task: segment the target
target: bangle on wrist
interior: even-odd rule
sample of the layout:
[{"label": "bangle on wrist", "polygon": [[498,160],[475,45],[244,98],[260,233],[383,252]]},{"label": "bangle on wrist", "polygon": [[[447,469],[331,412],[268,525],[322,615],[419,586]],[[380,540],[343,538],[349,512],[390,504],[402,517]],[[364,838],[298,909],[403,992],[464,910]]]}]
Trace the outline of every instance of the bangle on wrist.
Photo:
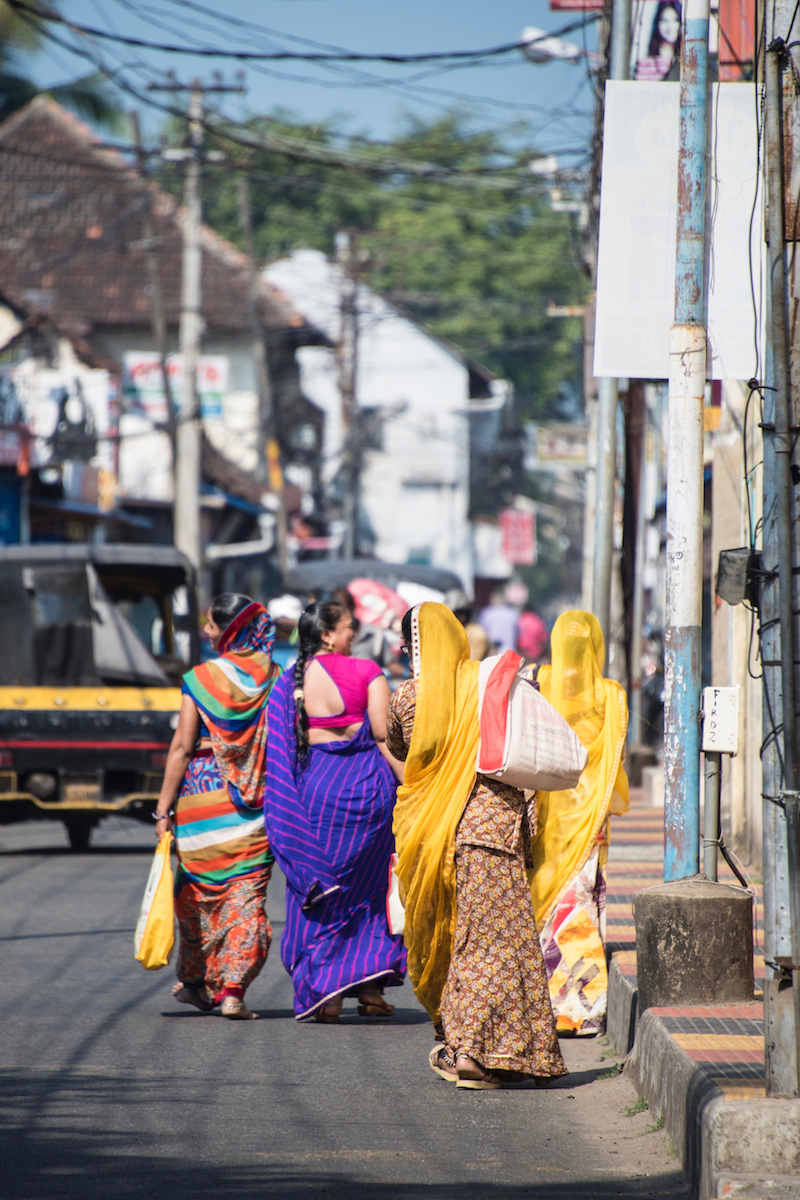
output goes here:
[{"label": "bangle on wrist", "polygon": [[156,812],[152,812],[153,819],[157,822],[161,820],[168,819],[171,817],[171,812],[168,812],[160,814]]}]

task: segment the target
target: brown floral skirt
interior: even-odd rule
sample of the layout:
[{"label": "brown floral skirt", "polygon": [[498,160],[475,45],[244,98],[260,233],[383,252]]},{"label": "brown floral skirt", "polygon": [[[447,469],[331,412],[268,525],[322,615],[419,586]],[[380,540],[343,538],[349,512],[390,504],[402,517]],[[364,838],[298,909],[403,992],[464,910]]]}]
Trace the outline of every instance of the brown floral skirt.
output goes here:
[{"label": "brown floral skirt", "polygon": [[519,855],[472,845],[459,845],[456,849],[456,928],[451,962],[440,1006],[445,1042],[454,1052],[468,1054],[490,1070],[507,1070],[537,1077],[553,1077],[568,1073],[559,1048],[544,964],[521,849]]}]

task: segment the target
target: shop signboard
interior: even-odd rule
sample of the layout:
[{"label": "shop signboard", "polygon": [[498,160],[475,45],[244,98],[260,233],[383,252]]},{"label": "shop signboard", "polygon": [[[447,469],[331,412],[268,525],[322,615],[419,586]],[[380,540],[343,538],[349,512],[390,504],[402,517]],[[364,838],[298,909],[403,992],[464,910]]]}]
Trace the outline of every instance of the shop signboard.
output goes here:
[{"label": "shop signboard", "polygon": [[[167,421],[167,408],[160,357],[157,352],[132,351],[124,354],[122,392],[125,411],[145,416],[154,422],[163,423]],[[225,355],[204,355],[199,358],[197,373],[197,386],[203,419],[221,419],[223,400],[228,389],[229,361]],[[173,405],[180,406],[183,387],[183,355],[175,354],[167,357],[167,369]]]}]

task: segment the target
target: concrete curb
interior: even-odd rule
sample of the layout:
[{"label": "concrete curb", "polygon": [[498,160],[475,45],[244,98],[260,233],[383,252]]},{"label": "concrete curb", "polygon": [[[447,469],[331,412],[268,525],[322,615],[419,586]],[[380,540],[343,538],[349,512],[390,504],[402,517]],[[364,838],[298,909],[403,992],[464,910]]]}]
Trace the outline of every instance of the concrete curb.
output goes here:
[{"label": "concrete curb", "polygon": [[663,1118],[664,1128],[670,1138],[694,1193],[701,1200],[718,1195],[716,1190],[707,1188],[703,1175],[702,1131],[704,1114],[710,1103],[722,1101],[721,1091],[697,1066],[672,1038],[661,1021],[652,1011],[648,1009],[638,1023],[634,1045],[625,1067],[640,1094],[647,1099],[656,1118]]},{"label": "concrete curb", "polygon": [[624,1069],[657,1118],[663,1118],[664,1129],[671,1140],[697,1200],[760,1198],[764,1200],[796,1200],[800,1192],[800,1099],[778,1100],[727,1100],[717,1085],[677,1043],[655,1011],[648,1009],[636,1023],[637,992],[633,976],[625,974],[614,956],[609,971],[608,1037],[618,1052],[629,1055]]},{"label": "concrete curb", "polygon": [[637,1000],[637,988],[634,980],[622,972],[617,956],[613,954],[608,970],[608,999],[606,1032],[613,1047],[622,1055],[627,1056],[633,1047],[636,1028]]}]

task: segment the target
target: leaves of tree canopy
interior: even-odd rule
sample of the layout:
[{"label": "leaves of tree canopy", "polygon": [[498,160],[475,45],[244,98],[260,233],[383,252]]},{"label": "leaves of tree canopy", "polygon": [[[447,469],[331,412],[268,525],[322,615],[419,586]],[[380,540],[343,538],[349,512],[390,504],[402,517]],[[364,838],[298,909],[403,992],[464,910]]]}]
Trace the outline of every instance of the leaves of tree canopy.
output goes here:
[{"label": "leaves of tree canopy", "polygon": [[[535,150],[513,133],[475,132],[464,115],[454,112],[428,123],[410,119],[404,132],[389,144],[343,145],[330,126],[307,127],[289,119],[253,119],[245,129],[230,127],[232,139],[245,135],[252,141],[279,135],[299,146],[301,155],[316,149],[341,156],[341,163],[307,161],[278,149],[250,149],[225,137],[216,144],[228,155],[228,166],[205,168],[204,217],[211,226],[233,242],[241,244],[238,198],[230,162],[248,165],[255,247],[262,261],[271,261],[299,247],[314,247],[332,255],[336,233],[345,229],[354,235],[360,277],[431,330],[515,385],[520,415],[541,418],[575,410],[581,393],[581,320],[547,317],[548,305],[580,305],[587,292],[572,215],[553,211],[548,193],[526,168]],[[163,182],[176,190],[180,179],[174,169],[165,170]],[[421,176],[403,168],[418,163]],[[423,163],[445,169],[425,171]]]},{"label": "leaves of tree canopy", "polygon": [[124,123],[124,111],[119,104],[107,79],[99,72],[93,71],[80,78],[42,89],[24,70],[24,56],[42,48],[46,41],[44,31],[47,17],[37,18],[29,10],[39,8],[45,10],[58,8],[54,0],[48,0],[48,4],[41,4],[36,0],[31,0],[24,11],[16,9],[4,0],[0,0],[0,120],[4,119],[39,95],[48,95],[88,120],[112,129],[119,129]]}]

